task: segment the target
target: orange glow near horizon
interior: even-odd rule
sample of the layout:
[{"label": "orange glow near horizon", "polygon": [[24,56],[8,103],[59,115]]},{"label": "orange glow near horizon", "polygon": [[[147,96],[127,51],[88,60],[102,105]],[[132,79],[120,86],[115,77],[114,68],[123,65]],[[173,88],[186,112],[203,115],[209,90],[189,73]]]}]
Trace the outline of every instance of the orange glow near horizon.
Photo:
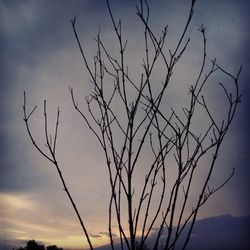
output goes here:
[{"label": "orange glow near horizon", "polygon": [[[10,238],[15,241],[25,242],[33,239],[38,242],[42,242],[45,246],[52,245],[56,245],[65,249],[89,249],[86,237],[82,235],[81,226],[77,223],[70,223],[71,219],[59,222],[62,224],[57,223],[57,220],[51,220],[46,213],[42,211],[37,202],[27,195],[23,195],[16,193],[0,193],[0,203],[7,207],[0,216],[0,222],[1,226],[0,231],[2,235],[7,236],[6,238]],[[91,231],[89,233],[93,246],[97,247],[105,245],[109,243],[109,237],[104,233],[98,233],[106,230],[96,225],[91,225]],[[91,234],[91,232],[97,232],[97,237],[96,237],[95,233]],[[38,218],[33,219],[34,214]]]},{"label": "orange glow near horizon", "polygon": [[[41,242],[47,246],[52,245],[56,245],[65,249],[89,249],[89,247],[87,241],[80,235],[74,235],[76,236],[71,235],[69,236],[68,236],[60,238],[40,238],[38,237],[34,239],[35,241],[40,242]],[[91,241],[94,246],[97,247],[105,245],[109,243],[109,239],[106,237],[101,237],[103,238],[94,239],[96,238],[91,238]],[[31,240],[21,236],[16,238],[18,239],[16,240],[26,241]]]},{"label": "orange glow near horizon", "polygon": [[[47,212],[42,210],[39,204],[40,201],[33,197],[28,195],[22,195],[18,193],[14,193],[10,194],[6,193],[0,193],[0,200],[9,208],[5,212],[4,216],[0,217],[0,221],[3,226],[2,230],[5,234],[18,241],[25,242],[33,239],[38,242],[42,242],[45,246],[52,245],[56,245],[65,249],[89,249],[89,246],[85,237],[82,232],[80,225],[75,220],[73,212],[69,218],[62,218],[60,213],[63,211],[57,211],[56,218],[51,218],[52,214],[47,214]],[[109,244],[110,240],[107,234],[107,228],[104,221],[105,216],[103,215],[97,226],[96,222],[90,225],[89,236],[94,247],[98,247]],[[119,235],[118,228],[113,228],[113,234]],[[125,229],[125,234],[129,236],[129,232]],[[137,236],[140,236],[139,230]],[[115,238],[116,241],[119,238]]]}]

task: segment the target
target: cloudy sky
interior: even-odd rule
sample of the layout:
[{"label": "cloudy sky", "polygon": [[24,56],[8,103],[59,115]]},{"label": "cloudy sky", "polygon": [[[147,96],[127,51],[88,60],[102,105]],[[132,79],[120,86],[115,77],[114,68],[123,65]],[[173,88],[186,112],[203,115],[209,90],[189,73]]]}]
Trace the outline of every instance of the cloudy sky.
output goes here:
[{"label": "cloudy sky", "polygon": [[[97,34],[100,26],[103,40],[113,52],[116,47],[111,23],[104,0],[53,0],[0,0],[0,143],[0,246],[17,247],[27,240],[35,239],[46,244],[54,244],[67,248],[82,248],[87,247],[82,239],[82,233],[53,166],[36,151],[29,140],[22,117],[23,90],[26,91],[29,108],[39,105],[31,124],[32,130],[38,142],[44,145],[42,111],[43,100],[46,99],[49,107],[48,114],[54,123],[57,107],[61,109],[60,128],[58,142],[58,157],[67,183],[91,234],[101,236],[93,239],[95,245],[99,246],[109,241],[104,232],[107,232],[107,212],[109,197],[109,189],[103,155],[100,146],[73,108],[67,86],[73,86],[79,98],[86,96],[90,90],[89,78],[83,66],[71,26],[70,20],[76,16],[79,35],[86,52],[87,57],[91,59],[95,52],[95,43],[93,39]],[[250,19],[249,15],[250,5],[248,0],[199,0],[196,6],[194,17],[187,32],[191,39],[191,44],[180,72],[179,80],[189,79],[198,67],[201,54],[201,41],[198,29],[201,22],[207,27],[208,49],[209,59],[216,57],[218,62],[230,71],[235,74],[242,63],[243,69],[240,79],[240,88],[243,98],[235,120],[224,144],[218,163],[220,168],[215,179],[220,182],[235,167],[236,173],[231,182],[205,205],[199,215],[200,219],[227,214],[237,217],[249,215],[249,182],[250,178],[249,161],[249,117],[250,94],[249,84],[250,74],[249,27]],[[152,26],[159,33],[165,24],[169,24],[168,44],[171,48],[180,34],[188,12],[190,1],[182,0],[173,1],[151,0],[150,4],[152,12],[151,20]],[[112,0],[111,3],[115,16],[123,18],[124,35],[128,41],[127,61],[136,69],[141,62],[135,60],[140,58],[141,46],[139,37],[144,33],[136,13],[135,0]],[[185,90],[181,85],[173,89],[172,96],[176,101]]]}]

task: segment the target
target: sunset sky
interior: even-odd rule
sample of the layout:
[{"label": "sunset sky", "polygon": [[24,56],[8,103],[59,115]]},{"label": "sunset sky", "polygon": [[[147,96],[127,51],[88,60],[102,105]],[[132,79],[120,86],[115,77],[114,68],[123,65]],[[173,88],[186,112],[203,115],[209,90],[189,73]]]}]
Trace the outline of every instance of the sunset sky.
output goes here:
[{"label": "sunset sky", "polygon": [[[110,190],[103,154],[97,141],[75,111],[71,102],[68,86],[74,87],[77,97],[87,95],[90,90],[89,78],[83,66],[70,21],[73,17],[77,17],[77,29],[87,56],[91,60],[96,50],[94,40],[100,27],[102,39],[108,47],[114,49],[116,43],[105,0],[0,0],[0,155],[0,249],[8,250],[23,245],[27,240],[34,239],[47,245],[55,244],[66,249],[88,249],[82,237],[82,232],[71,206],[66,196],[54,167],[35,150],[27,135],[22,113],[23,91],[26,90],[29,109],[38,105],[31,127],[38,142],[44,145],[43,128],[43,99],[47,100],[50,119],[54,122],[58,105],[61,111],[58,145],[58,159],[70,190],[86,223],[95,245],[100,246],[109,242],[106,234],[108,230],[107,215]],[[250,0],[197,0],[194,17],[187,32],[191,39],[191,45],[187,52],[188,57],[179,72],[179,81],[187,79],[198,69],[201,52],[201,38],[198,29],[202,22],[207,28],[207,51],[209,59],[217,58],[217,62],[235,75],[242,63],[243,69],[240,79],[240,90],[242,94],[242,102],[221,151],[215,178],[216,182],[222,181],[234,167],[236,172],[232,180],[201,209],[198,218],[203,219],[227,214],[231,216],[238,217],[250,215],[249,192],[250,171],[249,142],[250,114],[249,110],[250,104],[250,37],[249,33],[250,15]],[[168,44],[171,48],[180,35],[187,16],[190,0],[151,0],[151,24],[159,34],[165,24],[169,24]],[[143,35],[143,28],[136,14],[135,0],[110,0],[115,17],[123,19],[124,36],[128,41],[128,64],[140,65],[141,61],[135,61],[140,57],[141,45],[138,38]],[[186,91],[180,83],[173,91],[172,98],[178,102],[179,94]]]}]

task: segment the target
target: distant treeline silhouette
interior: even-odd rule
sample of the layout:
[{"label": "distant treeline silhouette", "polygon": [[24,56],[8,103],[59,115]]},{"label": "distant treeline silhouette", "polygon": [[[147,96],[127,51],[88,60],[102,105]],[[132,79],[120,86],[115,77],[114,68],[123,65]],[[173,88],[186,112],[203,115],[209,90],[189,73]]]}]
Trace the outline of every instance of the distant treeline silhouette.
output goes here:
[{"label": "distant treeline silhouette", "polygon": [[38,244],[35,240],[31,240],[27,242],[25,247],[21,247],[15,250],[46,250],[44,249],[49,250],[63,250],[63,248],[59,248],[55,245],[48,246],[46,247],[43,245]]}]

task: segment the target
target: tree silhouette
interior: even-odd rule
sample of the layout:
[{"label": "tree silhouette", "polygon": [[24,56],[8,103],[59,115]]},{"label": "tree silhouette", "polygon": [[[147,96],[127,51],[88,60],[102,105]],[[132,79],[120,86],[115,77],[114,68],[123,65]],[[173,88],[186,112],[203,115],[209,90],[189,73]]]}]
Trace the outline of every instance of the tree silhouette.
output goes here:
[{"label": "tree silhouette", "polygon": [[[45,246],[44,248],[44,245],[42,245],[38,244],[35,240],[31,240],[27,242],[25,247],[23,247],[25,248],[21,247],[16,250],[45,250]],[[59,248],[55,245],[50,245],[52,246],[48,246],[46,249],[49,250],[64,250],[61,248]]]},{"label": "tree silhouette", "polygon": [[27,245],[26,250],[45,250],[45,249],[44,245],[40,245],[36,242],[34,241],[36,240],[31,240],[27,242]]},{"label": "tree silhouette", "polygon": [[[145,52],[142,56],[142,66],[136,81],[130,74],[130,69],[134,65],[126,65],[127,41],[123,37],[121,20],[116,21],[108,0],[107,5],[119,49],[116,55],[111,54],[98,33],[96,40],[97,52],[93,57],[93,64],[87,58],[80,41],[76,27],[76,19],[72,20],[73,31],[84,63],[88,72],[93,89],[86,99],[89,115],[84,113],[76,100],[73,88],[69,88],[73,105],[82,118],[84,122],[93,133],[102,149],[106,160],[106,167],[109,174],[110,191],[110,202],[108,207],[110,248],[115,250],[114,228],[118,227],[120,245],[122,249],[134,250],[139,249],[147,249],[146,243],[153,231],[156,236],[152,249],[176,249],[177,243],[182,245],[181,249],[186,249],[200,208],[233,177],[234,170],[217,187],[211,184],[212,175],[216,166],[216,162],[224,139],[232,122],[240,100],[238,84],[241,67],[235,76],[217,63],[215,58],[208,67],[206,29],[202,24],[199,29],[203,47],[201,64],[195,78],[191,84],[187,86],[188,94],[188,102],[182,107],[172,107],[167,98],[169,84],[174,84],[173,75],[179,72],[177,67],[189,45],[190,39],[186,34],[193,16],[196,0],[190,0],[190,7],[187,20],[177,42],[173,48],[168,48],[166,41],[169,26],[164,26],[161,36],[157,37],[149,22],[150,10],[147,0],[140,0],[137,6],[137,14],[144,27],[144,44]],[[23,107],[24,119],[29,137],[37,150],[55,166],[66,193],[78,218],[90,248],[94,249],[88,230],[74,202],[66,184],[57,159],[56,149],[60,111],[58,108],[54,136],[50,136],[48,129],[47,106],[44,100],[44,117],[46,148],[50,151],[45,151],[42,146],[37,144],[30,129],[29,121],[37,107],[27,113],[26,96],[24,92],[24,103]],[[224,108],[225,116],[216,117],[216,109],[212,108],[207,92],[213,77],[219,75],[223,78],[218,85],[222,90],[225,96]],[[144,176],[144,181],[141,187],[137,186],[136,172]],[[205,119],[206,124],[198,129],[197,123],[198,119]],[[160,70],[163,76],[161,80],[154,77]],[[198,177],[200,186],[194,192],[194,186]]]},{"label": "tree silhouette", "polygon": [[61,248],[59,248],[55,245],[50,245],[52,246],[48,246],[47,249],[48,250],[64,250]]},{"label": "tree silhouette", "polygon": [[17,250],[45,250],[45,249],[44,245],[42,245],[38,244],[35,240],[31,240],[27,242],[25,247],[23,248],[21,247]]}]

